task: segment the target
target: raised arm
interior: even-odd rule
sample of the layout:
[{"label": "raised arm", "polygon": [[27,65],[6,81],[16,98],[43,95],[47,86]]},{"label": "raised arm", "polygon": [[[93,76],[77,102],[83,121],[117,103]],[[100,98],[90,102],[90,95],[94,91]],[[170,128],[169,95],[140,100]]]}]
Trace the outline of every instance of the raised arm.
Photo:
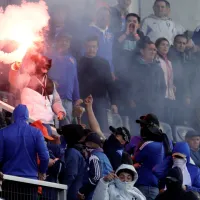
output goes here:
[{"label": "raised arm", "polygon": [[87,97],[84,102],[86,106],[87,116],[88,114],[89,125],[92,131],[96,132],[101,138],[105,140],[106,138],[102,131],[101,130],[101,129],[97,120],[94,114],[92,106],[93,102],[93,99],[91,95]]}]

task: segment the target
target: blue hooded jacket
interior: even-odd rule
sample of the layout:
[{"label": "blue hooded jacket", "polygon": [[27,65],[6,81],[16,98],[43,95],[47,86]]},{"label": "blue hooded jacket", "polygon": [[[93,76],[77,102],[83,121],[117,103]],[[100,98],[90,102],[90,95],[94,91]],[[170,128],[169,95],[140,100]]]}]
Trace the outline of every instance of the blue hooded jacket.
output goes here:
[{"label": "blue hooded jacket", "polygon": [[[185,142],[179,142],[174,146],[173,153],[180,153],[186,155],[187,160],[187,164],[186,165],[191,178],[191,180],[192,186],[186,186],[188,192],[189,191],[200,192],[200,169],[196,166],[192,164],[190,164],[190,149],[187,143]],[[168,156],[161,164],[156,165],[153,170],[154,174],[160,179],[162,179],[166,177],[168,173],[168,171],[172,168],[173,164],[173,161],[172,156]]]},{"label": "blue hooded jacket", "polygon": [[[34,179],[38,179],[38,172],[42,173],[46,173],[48,167],[49,157],[48,151],[44,141],[44,138],[40,130],[35,128],[31,126],[27,123],[29,116],[28,110],[26,106],[19,104],[15,109],[13,113],[14,119],[14,123],[6,128],[0,130],[0,163],[1,169],[4,174],[12,175],[22,177]],[[37,156],[38,155],[40,162],[39,170],[38,171]]]}]

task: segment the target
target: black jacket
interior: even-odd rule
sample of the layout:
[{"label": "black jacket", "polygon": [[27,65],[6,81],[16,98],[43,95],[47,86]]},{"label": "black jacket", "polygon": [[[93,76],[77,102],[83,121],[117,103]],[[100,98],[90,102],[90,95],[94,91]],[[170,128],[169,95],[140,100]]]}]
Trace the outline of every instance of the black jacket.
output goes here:
[{"label": "black jacket", "polygon": [[85,98],[91,94],[94,98],[105,99],[107,98],[107,94],[108,92],[110,98],[111,104],[115,104],[115,99],[116,101],[115,94],[115,88],[114,83],[112,80],[109,64],[105,59],[98,57],[91,58],[83,57],[80,60],[78,68],[79,81],[81,98]]},{"label": "black jacket", "polygon": [[116,170],[122,163],[122,161],[126,158],[124,157],[123,156],[123,152],[124,148],[121,144],[116,138],[114,134],[113,134],[105,141],[103,149],[104,149],[104,152],[110,161],[111,164],[113,168],[113,170]]},{"label": "black jacket", "polygon": [[[119,37],[123,35],[125,33],[122,31],[115,34],[114,38],[112,52],[113,50],[113,62],[115,69],[115,73],[118,78],[121,79],[125,78],[123,75],[127,73],[127,66],[129,66],[131,64],[132,60],[132,58],[137,51],[139,51],[138,48],[138,43],[132,35],[127,36],[125,40],[122,42],[121,43],[118,41]],[[139,29],[137,32],[140,37],[141,40],[144,36],[143,31],[142,33]]]},{"label": "black jacket", "polygon": [[140,56],[136,58],[134,62],[133,60],[133,64],[129,67],[129,77],[128,79],[129,83],[129,87],[127,88],[129,91],[129,99],[134,101],[135,102],[137,107],[140,106],[157,106],[156,104],[163,102],[164,98],[165,98],[166,86],[164,76],[164,74],[160,65],[158,61],[154,61],[151,63],[146,63]]},{"label": "black jacket", "polygon": [[169,171],[168,176],[174,179],[170,180],[167,178],[166,179],[167,190],[164,192],[158,195],[155,200],[197,200],[199,199],[196,194],[190,191],[191,192],[188,192],[184,191],[182,187],[183,181],[183,177],[181,169],[177,167],[173,168]]}]

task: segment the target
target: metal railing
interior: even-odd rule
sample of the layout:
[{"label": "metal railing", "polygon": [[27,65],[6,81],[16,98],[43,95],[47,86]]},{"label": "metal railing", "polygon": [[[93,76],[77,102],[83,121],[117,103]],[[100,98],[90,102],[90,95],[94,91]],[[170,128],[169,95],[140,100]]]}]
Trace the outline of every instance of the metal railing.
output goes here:
[{"label": "metal railing", "polygon": [[[13,113],[14,109],[14,107],[9,105],[9,104],[6,103],[2,101],[0,101],[0,110],[2,110],[2,109],[7,111],[11,113]],[[56,135],[58,134],[56,130],[56,128],[52,127],[51,128],[52,132],[55,136]],[[30,115],[29,118],[29,122],[33,122],[37,120],[33,119]]]},{"label": "metal railing", "polygon": [[[30,179],[19,177],[7,175],[4,175],[3,180],[2,188],[2,192],[0,192],[0,199],[1,200],[1,198],[7,200],[67,200],[67,186],[65,185],[54,183],[49,182]],[[0,101],[0,111],[3,110],[13,113],[14,109],[15,108],[2,101]],[[52,127],[51,127],[53,134],[57,134],[56,128]],[[34,119],[33,119],[30,115],[29,122],[32,122],[36,120]],[[1,190],[1,186],[0,184],[0,188]]]},{"label": "metal railing", "polygon": [[0,196],[2,199],[9,200],[67,200],[67,186],[65,185],[54,183],[43,181],[36,180],[25,178],[7,175],[4,175],[3,178],[2,191],[0,192]]}]

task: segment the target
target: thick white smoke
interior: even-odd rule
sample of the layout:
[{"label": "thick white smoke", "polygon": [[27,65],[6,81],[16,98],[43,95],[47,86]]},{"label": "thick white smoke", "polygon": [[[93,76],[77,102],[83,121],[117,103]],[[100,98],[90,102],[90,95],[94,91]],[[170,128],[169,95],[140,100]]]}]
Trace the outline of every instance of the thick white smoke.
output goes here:
[{"label": "thick white smoke", "polygon": [[[44,28],[48,26],[48,22],[50,17],[48,13],[48,8],[44,1],[41,1],[37,3],[28,2],[24,2],[19,6],[15,5],[11,5],[6,7],[5,11],[1,10],[0,17],[0,43],[3,44],[3,41],[14,41],[18,44],[18,48],[14,51],[10,53],[5,53],[4,51],[0,51],[0,59],[3,63],[8,64],[12,63],[16,61],[21,62],[28,49],[34,45],[34,42],[41,41],[44,39],[41,33]],[[3,46],[1,45],[0,49],[3,49]]]}]

